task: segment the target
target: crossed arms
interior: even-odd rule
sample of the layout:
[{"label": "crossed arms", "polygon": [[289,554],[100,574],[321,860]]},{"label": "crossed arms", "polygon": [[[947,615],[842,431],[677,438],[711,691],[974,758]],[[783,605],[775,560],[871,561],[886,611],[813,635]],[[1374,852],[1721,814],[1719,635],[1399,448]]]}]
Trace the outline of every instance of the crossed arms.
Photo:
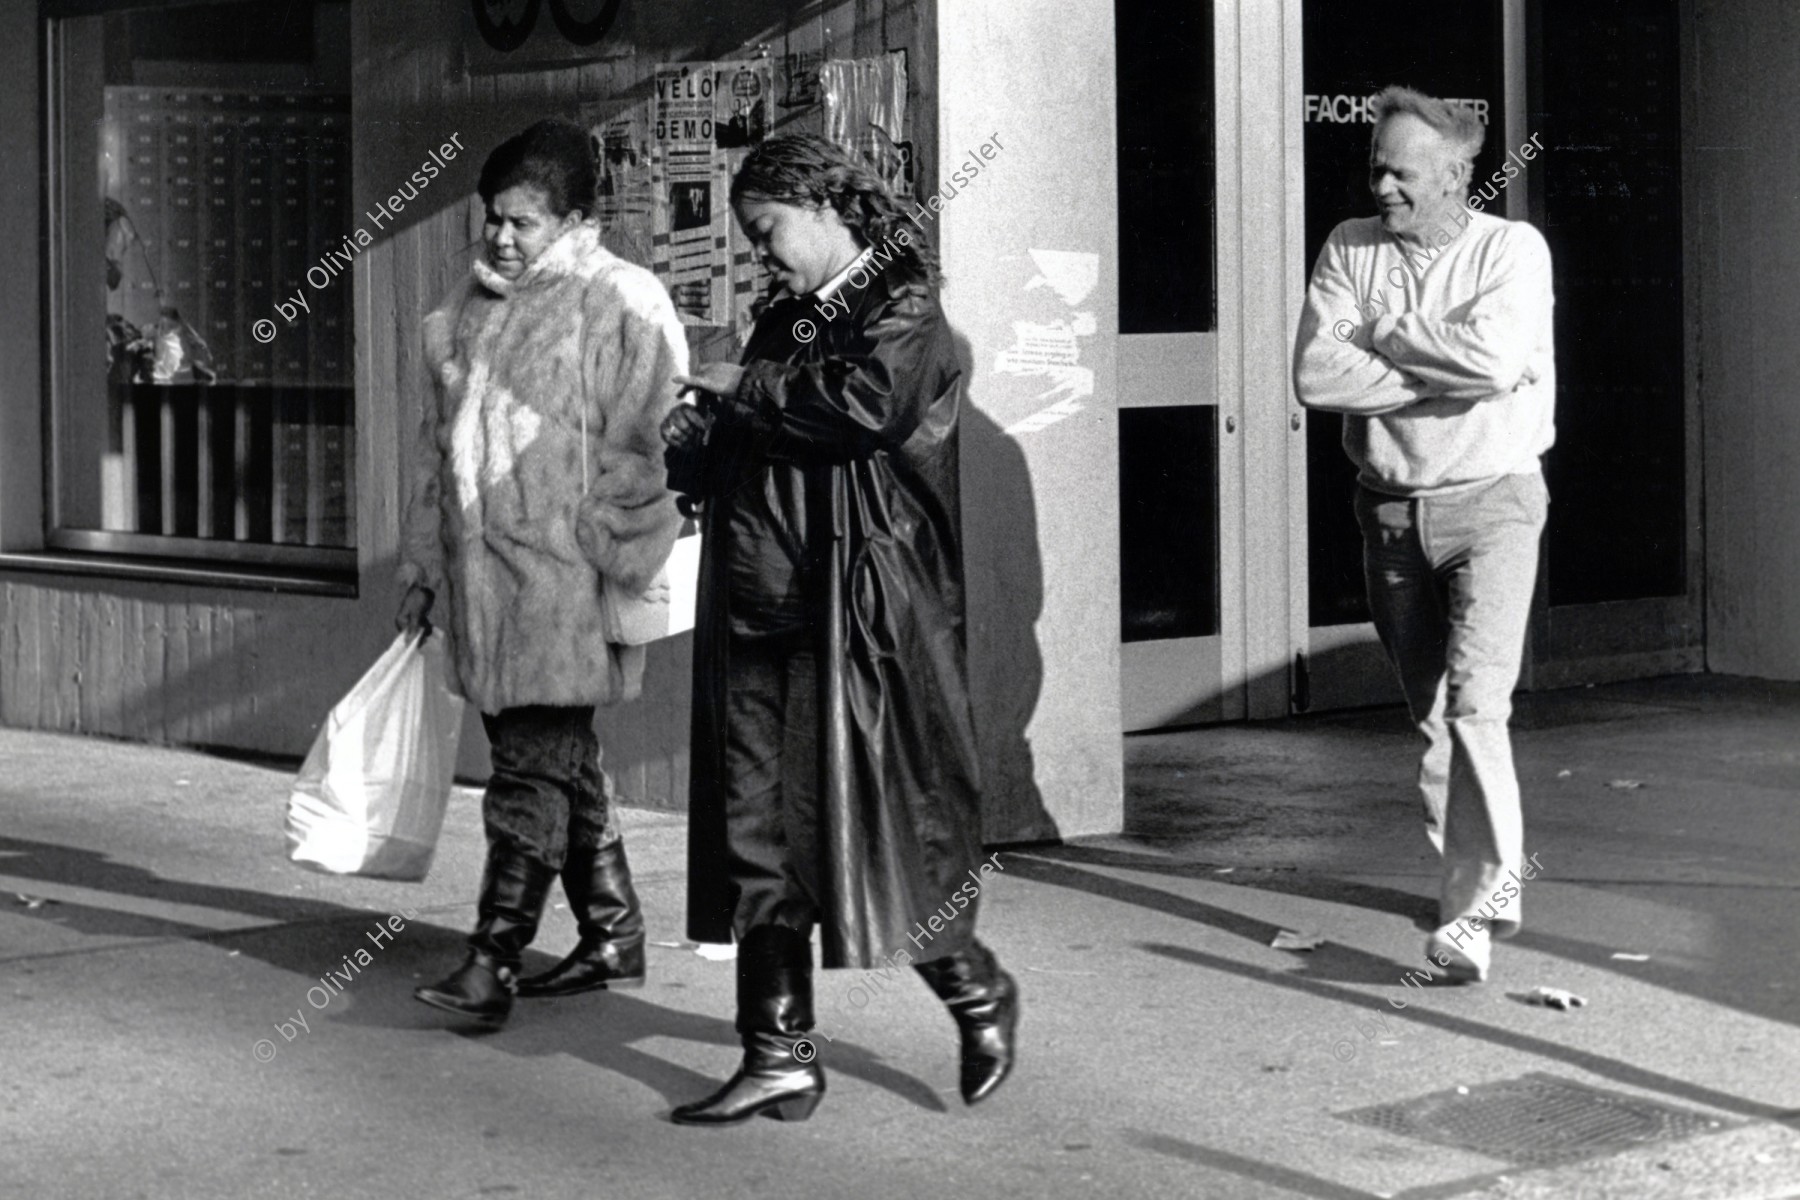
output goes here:
[{"label": "crossed arms", "polygon": [[1368,304],[1359,302],[1341,225],[1326,242],[1314,270],[1300,322],[1295,351],[1294,382],[1300,402],[1310,408],[1364,416],[1383,415],[1433,397],[1471,402],[1502,398],[1544,375],[1535,357],[1541,323],[1553,302],[1549,250],[1536,230],[1521,223],[1508,229],[1506,240],[1482,267],[1473,297],[1450,308],[1454,318],[1421,311],[1391,312],[1379,300],[1401,290],[1378,279]]}]

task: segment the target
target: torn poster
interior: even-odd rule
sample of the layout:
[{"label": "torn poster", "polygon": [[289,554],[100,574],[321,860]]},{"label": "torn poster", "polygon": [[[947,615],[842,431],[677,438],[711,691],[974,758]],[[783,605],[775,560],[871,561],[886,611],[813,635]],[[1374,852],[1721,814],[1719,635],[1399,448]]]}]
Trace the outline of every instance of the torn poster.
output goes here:
[{"label": "torn poster", "polygon": [[1014,435],[1036,432],[1078,413],[1097,390],[1093,369],[1082,365],[1080,339],[1093,336],[1098,330],[1094,312],[1078,308],[1099,285],[1099,256],[1093,253],[1031,249],[1029,253],[1038,272],[1022,288],[1027,293],[1046,287],[1068,308],[1077,310],[1053,321],[1013,321],[1014,344],[996,353],[995,374],[1046,379],[1051,385],[1034,398],[1053,402],[1006,427],[1005,432]]},{"label": "torn poster", "polygon": [[826,138],[861,153],[900,198],[911,199],[915,192],[913,148],[905,133],[907,79],[904,52],[892,52],[874,58],[826,61],[820,68],[818,79]]},{"label": "torn poster", "polygon": [[640,101],[601,120],[584,113],[584,122],[597,151],[599,174],[596,216],[608,248],[640,267],[651,268],[653,259],[654,213],[652,116],[649,101]]}]

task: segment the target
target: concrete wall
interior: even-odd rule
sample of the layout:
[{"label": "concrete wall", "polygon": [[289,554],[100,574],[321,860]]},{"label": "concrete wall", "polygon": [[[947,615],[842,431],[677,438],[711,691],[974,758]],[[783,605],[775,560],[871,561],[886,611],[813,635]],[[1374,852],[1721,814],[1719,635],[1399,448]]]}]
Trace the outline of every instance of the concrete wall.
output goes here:
[{"label": "concrete wall", "polygon": [[949,265],[945,307],[969,345],[972,405],[964,420],[963,468],[973,680],[987,772],[989,838],[1068,836],[1120,829],[1123,795],[1119,682],[1116,203],[1114,43],[1111,6],[1016,0],[1000,5],[938,4],[938,94],[942,176],[948,180],[970,150],[996,138],[1001,150],[972,183],[946,201],[935,230]]},{"label": "concrete wall", "polygon": [[1782,0],[1693,0],[1690,90],[1695,114],[1687,149],[1690,272],[1697,276],[1700,408],[1704,434],[1708,668],[1715,671],[1800,680],[1800,295],[1800,165],[1792,149],[1800,139],[1800,114],[1791,99],[1800,92],[1800,9]]}]

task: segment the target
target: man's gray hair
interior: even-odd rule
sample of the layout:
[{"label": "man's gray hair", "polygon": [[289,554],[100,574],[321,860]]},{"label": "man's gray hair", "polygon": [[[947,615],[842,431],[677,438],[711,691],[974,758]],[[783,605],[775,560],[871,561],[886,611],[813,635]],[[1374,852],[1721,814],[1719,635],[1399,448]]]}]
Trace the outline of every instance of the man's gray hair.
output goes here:
[{"label": "man's gray hair", "polygon": [[1402,113],[1411,114],[1424,122],[1443,138],[1454,156],[1472,165],[1485,140],[1485,126],[1470,108],[1425,95],[1409,87],[1390,85],[1374,98],[1370,107],[1374,116],[1376,133],[1389,118]]}]

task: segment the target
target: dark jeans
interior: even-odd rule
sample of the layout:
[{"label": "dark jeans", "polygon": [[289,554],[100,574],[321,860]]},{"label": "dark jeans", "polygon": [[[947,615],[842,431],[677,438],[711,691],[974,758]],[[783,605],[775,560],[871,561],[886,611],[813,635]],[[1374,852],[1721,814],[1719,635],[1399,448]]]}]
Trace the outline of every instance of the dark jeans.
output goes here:
[{"label": "dark jeans", "polygon": [[599,742],[593,728],[594,706],[520,706],[481,716],[491,745],[492,773],[483,797],[483,818],[490,846],[505,846],[559,871],[570,850],[592,850],[620,839],[614,820],[611,781],[601,767]]},{"label": "dark jeans", "polygon": [[724,787],[729,873],[738,896],[732,923],[739,942],[754,927],[772,923],[807,932],[817,919],[819,888],[819,709],[816,663],[808,633],[793,635],[728,638]]}]

